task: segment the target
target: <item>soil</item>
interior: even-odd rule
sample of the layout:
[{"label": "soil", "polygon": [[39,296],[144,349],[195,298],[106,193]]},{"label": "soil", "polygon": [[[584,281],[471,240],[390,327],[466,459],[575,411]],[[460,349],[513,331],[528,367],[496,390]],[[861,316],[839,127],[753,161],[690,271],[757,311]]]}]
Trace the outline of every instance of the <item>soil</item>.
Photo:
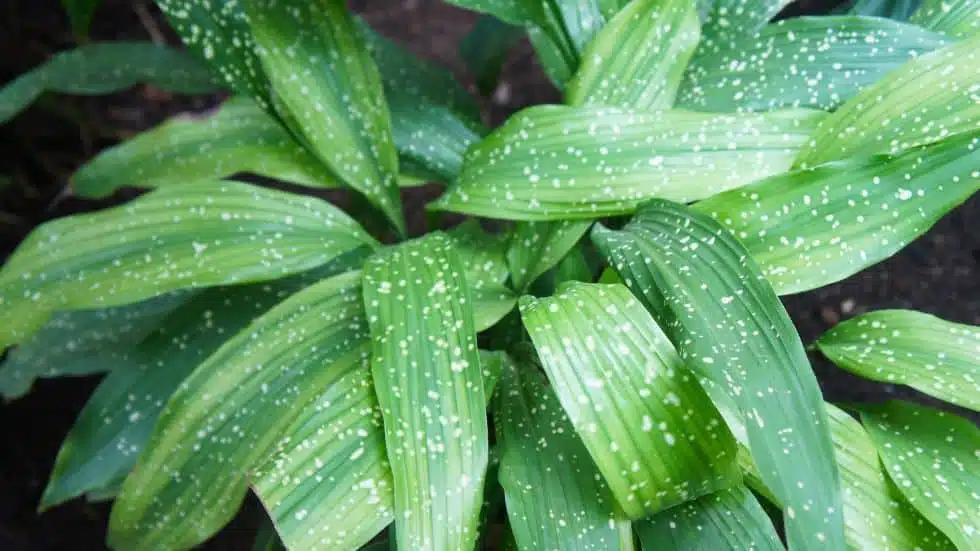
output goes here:
[{"label": "soil", "polygon": [[[103,148],[178,113],[206,108],[217,100],[209,97],[176,97],[142,85],[125,93],[93,98],[49,97],[0,129],[0,175],[10,176],[12,182],[0,191],[0,251],[5,257],[36,224],[57,217],[91,210],[134,196],[126,191],[102,203],[75,199],[65,194],[66,180],[75,168]],[[837,284],[783,300],[805,342],[811,342],[836,323],[863,312],[886,308],[912,308],[958,322],[980,324],[980,232],[973,232],[980,217],[980,196],[976,196],[944,218],[926,235],[889,260]],[[0,550],[103,550],[109,506],[77,500],[39,515],[34,511],[61,441],[99,379],[42,380],[27,397],[0,406]],[[351,4],[379,30],[421,56],[445,65],[470,86],[472,81],[457,53],[457,44],[469,30],[475,16],[432,0],[355,0]],[[0,83],[42,62],[51,53],[72,47],[75,43],[57,0],[8,1],[0,9],[0,51],[8,52],[0,61]],[[497,123],[522,106],[560,101],[559,94],[544,77],[526,41],[512,52],[497,90],[485,103],[488,120]],[[96,14],[92,32],[93,40],[146,39],[178,43],[150,0],[106,0]],[[811,358],[827,400],[869,402],[898,397],[939,404],[907,388],[875,383],[848,375],[816,355]],[[248,549],[262,511],[251,501],[235,521],[202,549]],[[421,213],[420,205],[438,195],[439,187],[430,186],[406,196],[409,212]],[[827,2],[808,2],[790,7],[793,14],[817,11]],[[425,217],[409,217],[412,234],[425,231]]]}]

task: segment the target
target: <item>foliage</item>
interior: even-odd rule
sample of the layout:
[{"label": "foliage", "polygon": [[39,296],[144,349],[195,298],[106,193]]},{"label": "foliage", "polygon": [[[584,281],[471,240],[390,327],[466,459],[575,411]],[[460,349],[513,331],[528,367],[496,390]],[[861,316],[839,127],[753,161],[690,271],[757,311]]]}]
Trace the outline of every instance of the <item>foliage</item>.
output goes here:
[{"label": "foliage", "polygon": [[[191,549],[221,530],[252,491],[269,514],[255,549],[485,549],[635,550],[672,549],[975,549],[980,547],[978,488],[980,429],[952,413],[903,402],[851,406],[857,418],[823,400],[804,347],[778,297],[831,284],[896,253],[980,188],[980,31],[977,0],[854,3],[845,14],[772,21],[783,0],[554,0],[452,0],[483,15],[461,48],[484,95],[492,92],[508,48],[525,32],[566,104],[523,109],[492,132],[483,127],[478,101],[444,69],[419,60],[351,14],[342,0],[158,1],[189,53],[146,44],[100,43],[62,53],[0,90],[0,123],[9,120],[44,92],[97,95],[145,82],[189,94],[229,88],[234,96],[208,117],[168,121],[96,156],[73,176],[71,186],[82,197],[107,197],[123,187],[152,188],[127,204],[44,223],[23,242],[0,270],[0,346],[10,347],[0,369],[0,394],[15,400],[38,378],[107,372],[59,451],[41,509],[78,497],[114,499],[108,539],[114,550]],[[908,385],[956,406],[980,411],[980,329],[913,311],[869,312],[831,329],[814,348],[859,377]],[[429,181],[448,184],[427,209],[496,219],[493,232],[477,220],[408,240],[402,188]],[[241,173],[354,196],[350,215],[326,200],[234,180]],[[81,34],[95,2],[66,3]]]}]

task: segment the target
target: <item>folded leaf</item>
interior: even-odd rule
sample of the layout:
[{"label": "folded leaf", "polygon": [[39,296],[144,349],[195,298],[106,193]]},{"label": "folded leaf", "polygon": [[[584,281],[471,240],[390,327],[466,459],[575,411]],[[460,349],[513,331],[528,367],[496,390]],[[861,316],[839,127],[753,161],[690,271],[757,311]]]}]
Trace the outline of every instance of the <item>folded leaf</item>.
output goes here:
[{"label": "folded leaf", "polygon": [[476,79],[477,87],[484,96],[490,96],[497,87],[499,76],[510,52],[525,34],[523,28],[506,23],[491,15],[481,15],[459,45],[459,55],[465,62],[468,70]]},{"label": "folded leaf", "polygon": [[980,35],[916,58],[890,73],[846,102],[834,113],[822,121],[795,161],[795,166],[808,167],[851,156],[881,153],[894,154],[962,132],[975,131],[980,117],[980,102],[976,99],[977,82],[980,77]]},{"label": "folded leaf", "polygon": [[536,299],[525,295],[520,302],[521,316],[554,389],[565,411],[618,501],[630,518],[639,518],[733,485],[738,481],[735,440],[693,374],[686,369],[668,339],[641,305],[624,286],[572,282],[564,284],[552,298]]},{"label": "folded leaf", "polygon": [[349,216],[325,201],[234,182],[202,182],[193,186],[181,186],[153,191],[125,205],[90,214],[73,216],[46,223],[33,231],[8,260],[0,273],[0,306],[4,311],[4,323],[0,324],[0,347],[24,340],[46,321],[54,310],[117,306],[146,299],[172,290],[252,282],[275,279],[323,265],[336,256],[374,242]]},{"label": "folded leaf", "polygon": [[980,10],[975,0],[923,0],[921,7],[910,17],[910,22],[945,34],[951,37],[963,39],[973,37],[980,33]]},{"label": "folded leaf", "polygon": [[147,42],[112,42],[85,45],[76,49],[56,54],[43,64],[20,76],[0,89],[0,124],[7,122],[31,104],[46,91],[65,94],[84,95],[97,95],[114,93],[141,83],[151,84],[176,93],[193,94],[213,93],[219,88],[207,69],[195,59],[176,49]]},{"label": "folded leaf", "polygon": [[539,276],[559,263],[564,256],[575,246],[591,225],[591,220],[582,221],[538,222],[521,222],[517,223],[507,248],[507,261],[515,289],[524,290]]},{"label": "folded leaf", "polygon": [[462,264],[449,237],[435,232],[423,238],[381,251],[365,264],[364,299],[371,330],[371,364],[375,387],[384,418],[386,446],[394,481],[396,536],[399,548],[445,550],[471,549],[475,545],[489,448],[487,432],[485,398],[471,302]]},{"label": "folded leaf", "polygon": [[831,110],[911,59],[946,45],[949,41],[940,35],[917,26],[887,19],[855,16],[822,16],[787,19],[765,26],[758,32],[737,37],[730,47],[716,51],[704,51],[692,60],[678,96],[677,106],[715,112],[740,110],[761,111],[791,107],[806,107]]},{"label": "folded leaf", "polygon": [[694,209],[711,216],[737,237],[758,264],[778,295],[805,291],[838,281],[891,256],[931,228],[941,217],[980,190],[980,130],[957,135],[937,143],[908,151],[898,156],[858,157],[774,176],[732,191],[717,195],[696,204]]},{"label": "folded leaf", "polygon": [[644,204],[623,231],[612,231],[596,225],[592,233],[594,242],[634,292],[654,314],[686,363],[715,392],[724,392],[738,412],[746,428],[751,450],[762,477],[784,507],[787,536],[791,549],[823,548],[844,549],[841,497],[836,466],[820,390],[792,321],[746,249],[712,218],[668,201],[654,200]]},{"label": "folded leaf", "polygon": [[770,519],[752,493],[742,484],[732,488],[715,492],[634,523],[643,551],[705,551],[750,549],[761,551],[780,551],[784,549]]},{"label": "folded leaf", "polygon": [[[276,94],[276,107],[293,131],[301,135],[313,153],[348,185],[361,193],[385,214],[401,235],[405,231],[396,179],[398,168],[397,157],[391,134],[391,123],[378,70],[351,15],[342,0],[246,0],[246,5],[259,56]],[[322,65],[318,71],[310,69],[316,62]]]},{"label": "folded leaf", "polygon": [[511,362],[503,370],[500,394],[494,412],[497,441],[502,451],[499,477],[505,493],[507,513],[519,550],[617,550],[630,551],[634,550],[630,524],[576,433],[556,397],[534,365],[523,365],[520,370]]},{"label": "folded leaf", "polygon": [[168,402],[149,442],[132,474],[126,480],[114,506],[110,520],[109,544],[115,549],[187,549],[207,539],[233,517],[247,490],[246,473],[264,459],[298,413],[327,387],[351,373],[364,368],[367,358],[364,342],[366,331],[359,289],[360,273],[352,272],[322,281],[290,297],[239,332],[194,370]]},{"label": "folded leaf", "polygon": [[801,146],[823,114],[815,111],[795,110],[763,114],[721,115],[672,110],[656,113],[607,108],[543,106],[521,111],[488,137],[468,150],[460,177],[433,206],[439,209],[489,217],[522,220],[588,219],[630,213],[641,202],[653,196],[680,201],[694,201],[788,169]]},{"label": "folded leaf", "polygon": [[861,419],[891,480],[912,506],[939,529],[960,549],[976,549],[980,542],[980,495],[976,492],[980,485],[980,458],[976,452],[980,447],[980,430],[970,421],[948,413],[905,402],[890,401],[882,405],[860,407]]}]

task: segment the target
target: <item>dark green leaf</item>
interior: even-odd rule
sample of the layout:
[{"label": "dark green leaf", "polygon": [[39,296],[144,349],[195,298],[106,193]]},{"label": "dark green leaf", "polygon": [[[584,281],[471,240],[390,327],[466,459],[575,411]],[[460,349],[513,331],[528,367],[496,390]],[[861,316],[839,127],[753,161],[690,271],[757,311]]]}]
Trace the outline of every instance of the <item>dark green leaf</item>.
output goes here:
[{"label": "dark green leaf", "polygon": [[702,16],[702,39],[699,46],[699,53],[716,53],[731,49],[734,42],[748,34],[754,34],[792,0],[697,0],[699,12]]},{"label": "dark green leaf", "polygon": [[[452,181],[459,173],[463,160],[463,155],[469,146],[478,141],[487,131],[478,123],[469,123],[459,118],[447,107],[423,102],[411,96],[402,95],[389,98],[389,105],[395,146],[401,159],[406,161],[402,170],[419,177],[434,181]],[[416,167],[423,170],[414,170],[407,167]]]},{"label": "dark green leaf", "polygon": [[435,232],[423,238],[381,251],[365,264],[364,296],[372,337],[371,365],[377,394],[384,418],[386,447],[393,474],[395,505],[395,536],[401,548],[443,550],[471,549],[478,537],[478,525],[488,453],[488,445],[485,399],[471,300],[462,265],[449,236]]},{"label": "dark green leaf", "polygon": [[165,46],[141,42],[113,42],[92,44],[56,54],[43,64],[17,78],[0,89],[0,124],[5,123],[26,108],[45,92],[79,95],[97,95],[114,93],[141,83],[148,83],[176,93],[193,94],[210,93],[219,89],[207,68],[185,53]]},{"label": "dark green leaf", "polygon": [[83,39],[88,37],[89,28],[95,11],[101,3],[101,0],[61,0],[62,5],[67,15],[75,36]]},{"label": "dark green leaf", "polygon": [[611,231],[597,225],[592,232],[593,240],[635,293],[657,317],[688,367],[696,372],[713,396],[735,406],[741,422],[745,424],[752,453],[763,479],[784,506],[787,536],[792,550],[819,547],[844,549],[842,506],[836,466],[820,390],[792,321],[746,249],[714,220],[689,208],[662,200],[653,200],[643,205],[634,218],[622,231]]},{"label": "dark green leaf", "polygon": [[887,18],[899,21],[907,21],[916,10],[921,3],[921,0],[855,0],[847,13],[854,15],[873,16]]},{"label": "dark green leaf", "polygon": [[539,276],[559,263],[564,256],[575,246],[591,225],[592,221],[562,221],[553,223],[531,222],[518,222],[507,249],[507,261],[515,289],[523,291]]},{"label": "dark green leaf", "polygon": [[951,37],[960,39],[969,38],[980,34],[980,8],[975,0],[923,0],[919,9],[911,16],[910,21],[922,26],[945,34]]},{"label": "dark green leaf", "polygon": [[259,529],[252,547],[252,551],[286,551],[286,547],[284,546],[276,532],[275,528],[271,521],[265,520]]},{"label": "dark green leaf", "polygon": [[504,22],[490,15],[481,15],[459,46],[459,55],[466,63],[468,70],[475,76],[478,89],[485,96],[492,94],[497,85],[499,76],[510,52],[524,35],[524,29]]}]

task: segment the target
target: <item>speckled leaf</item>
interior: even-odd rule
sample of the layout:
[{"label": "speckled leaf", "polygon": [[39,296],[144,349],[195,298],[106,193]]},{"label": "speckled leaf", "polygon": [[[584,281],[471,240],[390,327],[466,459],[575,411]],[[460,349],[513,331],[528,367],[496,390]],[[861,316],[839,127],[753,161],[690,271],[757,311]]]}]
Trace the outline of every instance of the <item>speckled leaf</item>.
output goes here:
[{"label": "speckled leaf", "polygon": [[360,32],[342,0],[246,0],[246,5],[259,56],[276,94],[276,107],[293,131],[301,135],[311,150],[337,175],[385,213],[400,234],[406,233],[397,185],[398,161],[391,133],[391,123],[378,70],[367,49]]},{"label": "speckled leaf", "polygon": [[104,197],[125,186],[152,188],[192,183],[231,176],[238,173],[251,173],[283,181],[314,187],[343,187],[342,183],[314,156],[294,140],[286,130],[257,104],[247,98],[236,98],[227,102],[213,115],[201,119],[182,117],[176,118],[108,149],[81,167],[71,178],[72,189],[81,197]]},{"label": "speckled leaf", "polygon": [[955,549],[945,536],[908,504],[884,473],[873,444],[864,428],[845,412],[830,404],[826,404],[836,459],[841,473],[841,488],[844,507],[845,536],[849,550],[877,551],[883,549],[908,550],[925,549],[939,551],[951,551]]},{"label": "speckled leaf", "polygon": [[468,150],[460,177],[435,204],[434,208],[482,216],[520,220],[589,219],[632,212],[640,202],[653,196],[680,201],[694,201],[786,170],[824,113],[804,110],[791,110],[764,114],[722,115],[669,110],[657,113],[594,107],[541,106],[527,109],[511,117],[502,127]]},{"label": "speckled leaf", "polygon": [[505,255],[508,233],[486,233],[475,219],[470,219],[448,232],[454,241],[456,250],[464,270],[467,284],[469,288],[476,331],[483,331],[491,327],[516,307],[517,297],[505,284],[509,275]]},{"label": "speckled leaf", "polygon": [[908,502],[948,537],[961,550],[976,549],[980,543],[980,495],[977,491],[980,486],[980,457],[976,454],[980,446],[980,431],[974,423],[951,414],[906,402],[890,401],[877,406],[861,406],[861,417],[888,475]]},{"label": "speckled leaf", "polygon": [[854,15],[873,16],[887,18],[899,21],[907,21],[920,5],[922,0],[855,0],[847,11],[848,14]]},{"label": "speckled leaf", "polygon": [[395,502],[396,536],[399,548],[445,550],[469,549],[475,546],[488,452],[485,399],[470,295],[462,264],[449,237],[439,232],[380,252],[365,264],[364,297],[371,329],[371,367],[384,419],[386,446],[393,473]]},{"label": "speckled leaf", "polygon": [[505,22],[516,25],[523,25],[529,22],[540,21],[543,10],[542,3],[536,0],[447,0],[447,3],[469,10],[492,15]]},{"label": "speckled leaf", "polygon": [[127,478],[113,508],[110,523],[109,544],[115,549],[187,549],[207,539],[232,518],[247,490],[246,473],[264,459],[298,413],[331,384],[364,367],[368,358],[364,344],[367,332],[359,290],[360,273],[352,272],[324,280],[294,295],[260,317],[218,349],[183,382],[167,404],[149,442],[132,474]]},{"label": "speckled leaf", "polygon": [[343,253],[374,242],[358,225],[341,211],[325,201],[234,182],[202,182],[193,186],[181,186],[153,191],[125,205],[90,214],[73,216],[45,223],[31,233],[8,260],[0,274],[0,304],[4,311],[4,323],[0,324],[0,347],[22,341],[43,324],[54,310],[115,306],[138,301],[177,289],[203,287],[274,279],[316,267]]},{"label": "speckled leaf", "polygon": [[938,143],[908,151],[897,157],[882,156],[860,157],[781,174],[710,198],[695,205],[695,210],[712,216],[741,241],[779,295],[801,292],[838,281],[891,256],[925,232],[944,215],[980,189],[980,131],[958,135]]},{"label": "speckled leaf", "polygon": [[88,375],[112,370],[117,367],[131,365],[123,354],[155,329],[160,322],[168,313],[182,304],[188,297],[188,293],[170,293],[135,304],[111,308],[58,312],[36,333],[8,353],[0,366],[0,395],[9,400],[24,396],[37,378]]},{"label": "speckled leaf", "polygon": [[796,166],[812,166],[858,154],[867,155],[878,153],[897,154],[905,150],[945,138],[953,134],[976,130],[980,119],[980,102],[977,95],[980,85],[980,36],[951,45],[912,60],[854,96],[821,123],[795,161]]},{"label": "speckled leaf", "polygon": [[254,98],[263,108],[271,109],[269,85],[255,50],[255,44],[248,23],[248,18],[239,0],[155,0],[157,4],[188,49],[209,64],[227,85],[240,94]]},{"label": "speckled leaf", "polygon": [[980,327],[949,322],[928,314],[907,310],[881,310],[856,317],[841,323],[823,335],[817,343],[822,353],[840,367],[865,378],[890,383],[908,385],[924,393],[973,410],[980,411]]},{"label": "speckled leaf", "polygon": [[911,22],[942,33],[954,38],[969,38],[980,34],[980,4],[975,0],[923,0],[922,5],[910,18]]},{"label": "speckled leaf", "polygon": [[555,296],[538,300],[526,295],[520,302],[521,316],[560,402],[622,508],[630,518],[640,518],[734,484],[738,481],[735,440],[693,374],[685,368],[670,342],[651,317],[624,286],[569,282],[560,287]]},{"label": "speckled leaf", "polygon": [[621,231],[611,231],[597,225],[592,232],[593,240],[635,293],[657,317],[687,365],[710,385],[727,395],[745,425],[752,452],[763,479],[783,505],[791,550],[825,546],[831,549],[844,549],[842,509],[836,466],[820,390],[803,347],[788,314],[746,249],[716,221],[681,205],[657,199],[643,205],[630,223]]},{"label": "speckled leaf", "polygon": [[524,28],[506,23],[491,15],[481,15],[476,21],[470,31],[459,44],[459,56],[466,64],[468,70],[475,77],[477,86],[481,94],[488,97],[496,89],[501,71],[511,51],[525,34]]},{"label": "speckled leaf", "polygon": [[759,33],[739,36],[729,48],[697,56],[686,73],[676,106],[707,111],[764,111],[788,107],[807,107],[831,110],[916,56],[938,49],[950,42],[943,36],[917,26],[881,18],[853,16],[824,16],[787,19],[764,27]]},{"label": "speckled leaf", "polygon": [[515,289],[524,290],[537,278],[560,262],[563,257],[572,249],[590,227],[592,222],[588,220],[565,220],[557,222],[518,222],[507,247],[507,261]]},{"label": "speckled leaf", "polygon": [[411,96],[389,94],[389,104],[394,142],[403,166],[402,170],[412,175],[434,181],[452,181],[459,173],[465,151],[472,144],[480,140],[487,131],[481,125],[458,118],[448,107],[423,102]]},{"label": "speckled leaf", "polygon": [[733,43],[747,34],[754,34],[788,4],[793,0],[697,0],[699,12],[702,16],[702,39],[699,45],[699,54],[703,52],[716,53],[732,48]]},{"label": "speckled leaf", "polygon": [[710,494],[639,521],[634,524],[643,551],[716,551],[726,549],[733,550],[784,551],[772,522],[752,493],[743,484],[731,488]]},{"label": "speckled leaf", "polygon": [[181,51],[169,47],[143,42],[112,42],[85,45],[76,49],[56,54],[43,64],[21,75],[0,89],[0,124],[5,123],[26,108],[45,92],[79,95],[97,95],[114,93],[141,83],[148,83],[173,92],[189,94],[212,93],[218,89],[209,71],[194,58]]},{"label": "speckled leaf", "polygon": [[129,473],[147,442],[165,404],[181,382],[203,361],[256,317],[296,291],[323,278],[358,267],[367,255],[364,249],[341,257],[325,266],[297,276],[267,283],[209,289],[198,293],[167,313],[152,333],[116,353],[127,365],[115,369],[102,381],[81,412],[59,451],[50,479],[41,500],[41,509],[47,508],[83,493],[110,487]]},{"label": "speckled leaf", "polygon": [[520,369],[510,362],[503,370],[500,393],[494,412],[497,441],[502,453],[499,478],[505,493],[507,514],[519,549],[529,551],[542,550],[581,551],[632,551],[634,547],[630,524],[546,381],[534,365],[522,365]]},{"label": "speckled leaf", "polygon": [[700,24],[693,1],[688,0],[635,0],[609,21],[588,45],[583,53],[581,65],[566,89],[566,103],[573,105],[589,105],[621,107],[642,110],[666,109],[672,106],[684,71],[700,37]]},{"label": "speckled leaf", "polygon": [[500,284],[490,284],[478,289],[471,289],[471,299],[473,311],[475,330],[479,332],[489,329],[511,312],[517,304],[518,295],[507,286]]}]

